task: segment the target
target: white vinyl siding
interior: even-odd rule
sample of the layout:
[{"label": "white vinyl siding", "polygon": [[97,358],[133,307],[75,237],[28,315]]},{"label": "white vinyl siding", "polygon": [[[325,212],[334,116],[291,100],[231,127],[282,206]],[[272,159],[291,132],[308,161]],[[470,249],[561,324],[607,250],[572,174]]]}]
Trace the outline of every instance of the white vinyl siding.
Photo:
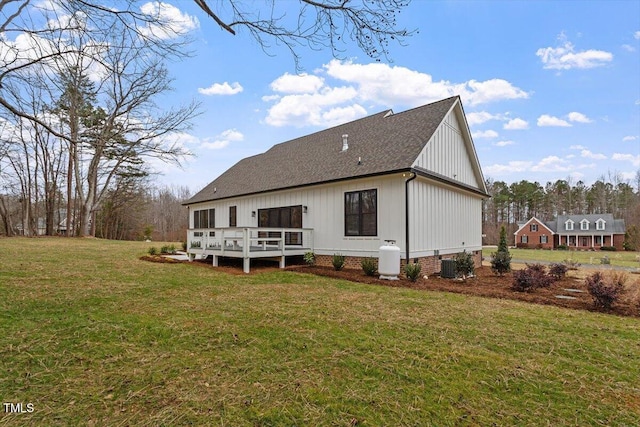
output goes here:
[{"label": "white vinyl siding", "polygon": [[[465,192],[419,177],[410,183],[410,237],[411,257],[433,255],[435,250],[442,254],[458,253],[466,249],[467,251],[482,250],[482,237],[481,210],[482,202],[479,196]],[[403,251],[402,258],[406,257]]]},{"label": "white vinyl siding", "polygon": [[473,149],[470,144],[466,144],[454,109],[445,118],[426,145],[414,163],[414,166],[420,167],[471,186],[475,188],[482,188],[482,183],[478,182],[474,169],[470,159],[473,158],[473,154],[468,151]]}]

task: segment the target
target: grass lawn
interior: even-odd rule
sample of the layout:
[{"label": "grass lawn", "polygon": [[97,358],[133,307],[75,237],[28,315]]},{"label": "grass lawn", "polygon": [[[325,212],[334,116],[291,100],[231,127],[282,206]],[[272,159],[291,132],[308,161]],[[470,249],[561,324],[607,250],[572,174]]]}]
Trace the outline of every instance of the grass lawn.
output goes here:
[{"label": "grass lawn", "polygon": [[[561,262],[568,258],[576,260],[582,264],[592,264],[601,265],[601,260],[604,256],[608,257],[612,266],[631,267],[640,268],[639,256],[640,252],[616,251],[578,251],[556,250],[526,249],[518,249],[510,248],[509,251],[514,259],[536,261]],[[498,250],[495,247],[483,248],[483,256],[488,259],[494,251]]]},{"label": "grass lawn", "polygon": [[230,275],[192,264],[156,264],[138,260],[151,244],[90,239],[0,239],[0,348],[3,372],[0,378],[0,393],[3,403],[32,403],[33,413],[0,413],[0,425],[92,425],[349,426],[546,425],[561,426],[640,425],[640,320],[495,299],[359,284],[291,272]]}]

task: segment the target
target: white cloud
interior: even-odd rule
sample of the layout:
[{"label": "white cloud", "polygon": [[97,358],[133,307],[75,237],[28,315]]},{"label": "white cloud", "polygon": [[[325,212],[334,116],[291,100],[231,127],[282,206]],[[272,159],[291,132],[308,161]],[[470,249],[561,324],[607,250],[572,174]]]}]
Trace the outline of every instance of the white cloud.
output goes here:
[{"label": "white cloud", "polygon": [[570,112],[567,116],[569,120],[569,121],[573,122],[586,123],[590,123],[593,121],[583,114],[578,112]]},{"label": "white cloud", "polygon": [[508,121],[503,127],[503,129],[508,130],[519,130],[528,129],[529,125],[528,122],[522,119],[518,118],[514,118],[514,119]]},{"label": "white cloud", "polygon": [[[357,64],[350,61],[341,61],[333,59],[312,74],[292,75],[284,74],[271,83],[270,88],[277,93],[264,96],[262,101],[274,103],[268,110],[265,123],[274,126],[292,125],[297,126],[326,126],[338,124],[367,115],[367,111],[362,105],[390,107],[395,106],[403,106],[414,107],[459,94],[467,105],[474,105],[507,99],[526,98],[530,95],[505,80],[493,79],[480,82],[475,80],[459,83],[452,83],[448,81],[434,81],[430,75],[402,67],[376,63],[368,64]],[[504,120],[503,116],[482,112],[470,117],[474,125],[490,119]],[[338,82],[334,84],[328,83],[330,79]],[[326,77],[318,76],[324,72]]]},{"label": "white cloud", "polygon": [[485,175],[502,175],[517,172],[529,171],[534,162],[526,161],[510,161],[506,164],[498,164],[490,165],[485,168],[483,168],[483,172],[485,172]]},{"label": "white cloud", "polygon": [[[264,122],[273,126],[284,126],[288,125],[301,126],[311,125],[316,126],[330,126],[346,122],[366,115],[367,111],[360,105],[354,101],[357,95],[356,89],[349,87],[330,88],[325,87],[320,91],[313,94],[295,94],[283,96],[269,110]],[[339,119],[335,116],[339,110],[349,115]],[[340,105],[350,103],[346,106]]]},{"label": "white cloud", "polygon": [[544,127],[571,127],[572,125],[566,121],[556,117],[544,114],[540,116],[537,120],[537,126]]},{"label": "white cloud", "polygon": [[149,15],[152,19],[156,19],[160,22],[157,24],[150,24],[140,29],[141,33],[146,36],[152,36],[164,40],[182,36],[199,27],[199,22],[197,18],[181,12],[178,8],[170,4],[156,1],[157,2],[148,2],[141,6],[140,11],[145,15]]},{"label": "white cloud", "polygon": [[467,113],[466,116],[469,126],[480,124],[492,120],[502,120],[502,115],[496,115],[489,113],[485,111],[480,112],[475,112]]},{"label": "white cloud", "polygon": [[272,90],[282,93],[293,94],[313,93],[319,90],[324,84],[324,80],[317,76],[305,74],[293,75],[286,73],[273,81],[270,86]]},{"label": "white cloud", "polygon": [[633,141],[639,138],[637,136],[633,136],[629,135],[631,136],[626,136],[622,138],[622,141],[625,142]]},{"label": "white cloud", "polygon": [[625,154],[619,153],[614,153],[612,157],[613,160],[623,161],[627,161],[632,163],[634,167],[640,167],[640,155]]},{"label": "white cloud", "polygon": [[636,48],[628,44],[624,44],[620,47],[624,50],[628,52],[635,52]]},{"label": "white cloud", "polygon": [[206,138],[203,141],[200,145],[201,148],[216,150],[224,148],[228,146],[232,142],[240,141],[244,140],[244,135],[240,132],[235,129],[229,129],[224,131],[212,139]]},{"label": "white cloud", "polygon": [[636,31],[634,34],[634,38],[638,40],[640,40],[640,31]]},{"label": "white cloud", "polygon": [[562,43],[559,47],[551,47],[541,48],[537,50],[536,54],[541,60],[545,69],[567,70],[575,68],[585,69],[603,66],[612,61],[614,55],[609,52],[593,49],[582,51],[575,51],[574,45],[567,40],[562,33],[559,38]]},{"label": "white cloud", "polygon": [[331,60],[324,68],[329,76],[344,81],[357,85],[359,97],[366,101],[372,101],[382,105],[391,105],[398,104],[410,106],[416,106],[457,95],[461,96],[465,104],[474,105],[509,99],[528,98],[528,93],[501,79],[492,79],[481,82],[474,80],[461,83],[452,83],[444,80],[434,81],[431,75],[398,66],[390,66],[382,63],[362,64],[356,64],[350,61]]},{"label": "white cloud", "polygon": [[232,83],[231,86],[226,80],[223,84],[215,83],[207,88],[198,88],[198,93],[205,95],[234,95],[243,91],[243,87],[237,82]]},{"label": "white cloud", "polygon": [[591,152],[590,150],[584,149],[582,150],[581,151],[581,156],[585,158],[589,158],[599,160],[603,160],[607,159],[607,156],[603,154],[599,154]]},{"label": "white cloud", "polygon": [[583,150],[587,148],[581,145],[571,145],[569,148],[573,150]]},{"label": "white cloud", "polygon": [[512,145],[514,144],[514,142],[510,140],[506,140],[502,141],[499,141],[493,144],[494,145],[500,147],[502,147]]},{"label": "white cloud", "polygon": [[497,137],[499,135],[496,131],[492,130],[487,130],[485,131],[477,131],[472,133],[472,137],[475,139],[486,138],[488,139]]}]

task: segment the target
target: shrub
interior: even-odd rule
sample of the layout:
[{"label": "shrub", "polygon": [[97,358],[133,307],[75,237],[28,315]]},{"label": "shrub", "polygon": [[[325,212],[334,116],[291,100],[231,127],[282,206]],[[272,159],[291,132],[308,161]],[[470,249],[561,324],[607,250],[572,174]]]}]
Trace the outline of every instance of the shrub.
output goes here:
[{"label": "shrub", "polygon": [[568,246],[563,244],[556,246],[556,250],[568,250]]},{"label": "shrub", "polygon": [[421,265],[417,263],[410,263],[412,264],[407,264],[405,267],[405,274],[408,279],[414,282],[416,281],[420,274],[421,270]]},{"label": "shrub", "polygon": [[576,270],[582,265],[576,260],[575,260],[568,258],[570,259],[564,259],[562,263],[567,266],[568,270]]},{"label": "shrub", "polygon": [[601,245],[600,250],[605,251],[617,251],[617,248],[614,246],[602,246]]},{"label": "shrub", "polygon": [[148,250],[148,254],[152,256],[157,255],[158,253],[158,251],[156,247],[150,247]]},{"label": "shrub", "polygon": [[182,250],[185,251],[187,250],[187,243],[186,241],[182,241]]},{"label": "shrub", "polygon": [[332,260],[332,264],[333,266],[336,271],[340,271],[344,266],[345,262],[345,256],[340,254],[334,254]]},{"label": "shrub", "polygon": [[377,272],[377,262],[375,258],[370,257],[366,257],[361,260],[361,265],[362,269],[367,276],[375,276]]},{"label": "shrub", "polygon": [[512,257],[510,253],[506,252],[498,251],[499,252],[492,253],[491,268],[494,274],[501,276],[511,271],[511,261]]},{"label": "shrub", "polygon": [[605,255],[604,257],[600,259],[600,263],[604,265],[610,265],[611,263],[611,262],[608,256]]},{"label": "shrub", "polygon": [[560,280],[565,277],[566,273],[569,269],[567,265],[560,263],[554,263],[550,265],[549,270],[549,275],[550,275],[556,280]]},{"label": "shrub", "polygon": [[585,283],[588,290],[593,299],[595,308],[610,309],[624,291],[624,280],[626,279],[626,275],[615,274],[607,276],[600,272],[596,272],[586,278]]},{"label": "shrub", "polygon": [[504,225],[502,225],[500,230],[500,234],[498,247],[497,252],[508,252],[507,237],[506,229]]},{"label": "shrub", "polygon": [[528,243],[518,242],[516,245],[517,248],[524,249],[529,248],[529,247]]},{"label": "shrub", "polygon": [[304,262],[308,265],[314,265],[316,260],[315,253],[310,251],[309,251],[305,253],[303,257]]},{"label": "shrub", "polygon": [[175,246],[173,245],[163,245],[160,250],[160,253],[163,254],[175,254],[176,252]]},{"label": "shrub", "polygon": [[472,255],[465,250],[461,253],[458,253],[454,259],[456,267],[456,272],[464,278],[473,276],[475,269],[474,261]]},{"label": "shrub", "polygon": [[525,269],[514,272],[513,275],[512,289],[521,292],[529,292],[541,287],[549,287],[553,281],[553,277],[547,274],[545,266],[538,264],[528,264]]}]

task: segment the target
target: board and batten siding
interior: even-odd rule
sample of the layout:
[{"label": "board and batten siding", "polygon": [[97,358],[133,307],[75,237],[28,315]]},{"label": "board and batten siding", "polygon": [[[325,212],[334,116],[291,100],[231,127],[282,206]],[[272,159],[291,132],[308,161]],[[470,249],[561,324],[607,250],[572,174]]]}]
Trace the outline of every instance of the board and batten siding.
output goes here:
[{"label": "board and batten siding", "polygon": [[[319,255],[331,255],[338,253],[348,256],[377,256],[381,245],[386,240],[396,240],[399,247],[404,247],[404,177],[400,174],[382,176],[344,181],[339,182],[233,198],[190,205],[189,214],[189,225],[193,227],[193,210],[216,208],[216,227],[229,227],[229,206],[237,206],[237,227],[258,227],[258,209],[300,205],[307,206],[307,213],[302,214],[302,228],[314,228],[314,252]],[[378,206],[377,228],[378,236],[345,236],[344,223],[344,193],[350,191],[376,189]],[[256,217],[251,216],[255,210]]]},{"label": "board and batten siding", "polygon": [[471,186],[475,188],[482,188],[482,184],[478,182],[476,173],[470,159],[472,157],[468,151],[473,149],[465,142],[457,114],[454,108],[447,115],[417,158],[413,165],[436,173]]},{"label": "board and batten siding", "polygon": [[465,248],[468,252],[482,249],[482,226],[481,221],[482,197],[419,177],[410,183],[409,191],[410,205],[410,241],[411,257],[433,256],[436,249],[441,255],[462,252]]}]

